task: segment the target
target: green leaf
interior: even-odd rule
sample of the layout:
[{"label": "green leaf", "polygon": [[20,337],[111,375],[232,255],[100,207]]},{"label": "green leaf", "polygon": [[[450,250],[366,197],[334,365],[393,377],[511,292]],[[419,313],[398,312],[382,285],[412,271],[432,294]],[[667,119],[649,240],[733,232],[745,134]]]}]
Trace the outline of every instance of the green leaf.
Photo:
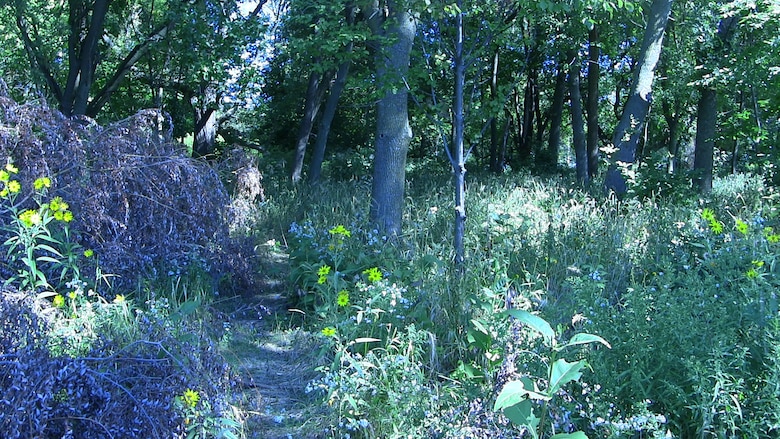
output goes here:
[{"label": "green leaf", "polygon": [[48,245],[42,244],[38,244],[36,247],[37,250],[41,250],[49,252],[59,257],[62,257],[62,255],[59,251]]},{"label": "green leaf", "polygon": [[60,262],[60,260],[59,259],[48,256],[38,256],[36,259],[37,262],[47,262],[56,264]]},{"label": "green leaf", "polygon": [[536,431],[537,427],[540,422],[540,419],[536,417],[533,411],[533,404],[531,400],[524,400],[518,404],[508,407],[504,411],[504,413],[510,421],[516,425],[522,426],[526,426],[535,439],[537,436]]},{"label": "green leaf", "polygon": [[518,404],[523,401],[529,399],[546,400],[552,399],[548,396],[533,390],[528,389],[528,387],[534,388],[521,380],[517,380],[506,383],[497,397],[494,406],[494,411],[497,411]]},{"label": "green leaf", "polygon": [[551,396],[563,387],[566,383],[579,380],[582,374],[581,369],[587,364],[583,359],[576,362],[570,363],[564,359],[560,359],[555,361],[552,366],[551,371],[549,387],[547,391]]},{"label": "green leaf", "polygon": [[555,332],[547,321],[540,317],[524,310],[513,309],[505,311],[511,316],[517,319],[542,335],[548,345],[552,346],[555,336]]},{"label": "green leaf", "polygon": [[588,439],[587,435],[585,433],[581,432],[576,432],[572,433],[561,433],[553,435],[550,439]]},{"label": "green leaf", "polygon": [[484,350],[488,350],[492,344],[492,338],[488,331],[482,324],[482,323],[476,320],[471,320],[473,327],[467,331],[467,341],[472,345]]},{"label": "green leaf", "polygon": [[608,348],[611,349],[611,345],[607,341],[601,337],[593,334],[585,333],[578,333],[573,336],[565,345],[559,347],[558,350],[568,347],[578,345],[587,344],[595,342],[601,343]]}]

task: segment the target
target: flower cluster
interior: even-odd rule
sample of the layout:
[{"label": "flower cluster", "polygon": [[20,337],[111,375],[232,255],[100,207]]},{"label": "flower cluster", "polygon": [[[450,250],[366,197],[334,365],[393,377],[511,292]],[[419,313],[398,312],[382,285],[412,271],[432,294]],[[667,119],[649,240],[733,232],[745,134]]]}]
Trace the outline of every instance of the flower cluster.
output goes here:
[{"label": "flower cluster", "polygon": [[381,271],[380,271],[378,267],[372,267],[363,271],[363,274],[367,275],[367,278],[370,283],[374,283],[379,281],[382,280],[383,276]]},{"label": "flower cluster", "polygon": [[326,283],[327,281],[327,277],[330,273],[332,268],[328,265],[322,265],[318,270],[317,275],[318,273],[318,279],[317,283],[321,285]]},{"label": "flower cluster", "polygon": [[701,218],[707,222],[709,226],[711,231],[715,234],[722,234],[724,226],[722,222],[718,221],[716,218],[713,210],[708,208],[704,208],[701,213]]},{"label": "flower cluster", "polygon": [[5,169],[0,170],[0,197],[6,198],[8,196],[17,194],[21,189],[20,183],[16,180],[12,180],[11,177],[12,174],[18,174],[18,169],[13,164],[9,163],[5,165]]},{"label": "flower cluster", "polygon": [[55,220],[62,221],[67,223],[73,220],[73,216],[72,212],[68,210],[70,205],[63,201],[61,197],[55,197],[48,203],[48,207],[52,214]]}]

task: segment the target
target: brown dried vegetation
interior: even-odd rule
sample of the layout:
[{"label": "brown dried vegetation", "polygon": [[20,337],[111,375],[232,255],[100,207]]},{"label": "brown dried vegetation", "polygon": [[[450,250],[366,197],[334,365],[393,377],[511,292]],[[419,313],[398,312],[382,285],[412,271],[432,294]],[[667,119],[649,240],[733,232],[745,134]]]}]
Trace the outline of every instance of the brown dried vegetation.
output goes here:
[{"label": "brown dried vegetation", "polygon": [[70,205],[75,217],[71,227],[75,239],[86,248],[92,248],[98,256],[103,273],[116,274],[120,286],[131,287],[140,275],[154,274],[170,263],[187,264],[195,262],[210,273],[216,287],[226,287],[224,280],[231,280],[229,286],[241,290],[251,288],[253,275],[251,247],[231,243],[227,217],[230,198],[218,175],[207,162],[188,157],[183,145],[171,140],[172,125],[166,114],[155,110],[143,110],[133,116],[105,127],[88,118],[69,118],[43,104],[18,104],[0,89],[0,165],[10,160],[20,169],[19,178],[24,191],[20,199],[31,204],[30,193],[33,179],[46,176],[52,179],[51,196],[60,196]]}]

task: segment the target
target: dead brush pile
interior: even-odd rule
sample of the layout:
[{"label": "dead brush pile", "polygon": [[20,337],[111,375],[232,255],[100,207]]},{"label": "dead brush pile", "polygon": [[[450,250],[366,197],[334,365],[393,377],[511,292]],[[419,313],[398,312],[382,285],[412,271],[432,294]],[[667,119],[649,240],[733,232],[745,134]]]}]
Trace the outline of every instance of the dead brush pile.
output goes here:
[{"label": "dead brush pile", "polygon": [[[224,288],[228,279],[230,287],[240,289],[247,288],[252,284],[251,250],[240,249],[230,241],[226,211],[230,198],[216,172],[205,162],[188,157],[181,144],[171,141],[171,123],[165,114],[154,110],[144,110],[131,117],[104,127],[87,118],[68,119],[55,110],[41,104],[18,104],[0,90],[0,166],[10,161],[20,170],[17,178],[22,185],[21,201],[33,207],[31,198],[32,182],[39,177],[49,177],[53,184],[47,196],[61,196],[71,207],[75,217],[70,227],[74,239],[85,248],[93,249],[103,272],[117,275],[114,286],[132,288],[140,276],[151,275],[197,264]],[[1,242],[8,238],[0,233]]]}]

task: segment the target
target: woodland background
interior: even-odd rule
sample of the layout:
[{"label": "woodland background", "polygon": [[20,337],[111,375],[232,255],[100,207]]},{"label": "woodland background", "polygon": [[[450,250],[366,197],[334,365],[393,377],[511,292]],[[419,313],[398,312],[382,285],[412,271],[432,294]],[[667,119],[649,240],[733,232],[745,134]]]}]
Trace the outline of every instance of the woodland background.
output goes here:
[{"label": "woodland background", "polygon": [[[555,437],[774,437],[780,427],[780,324],[777,301],[777,147],[780,136],[780,1],[625,1],[329,1],[5,0],[0,11],[0,122],[0,231],[3,243],[0,355],[0,437]],[[280,342],[287,353],[276,366],[295,386],[249,366],[278,355]]]}]

